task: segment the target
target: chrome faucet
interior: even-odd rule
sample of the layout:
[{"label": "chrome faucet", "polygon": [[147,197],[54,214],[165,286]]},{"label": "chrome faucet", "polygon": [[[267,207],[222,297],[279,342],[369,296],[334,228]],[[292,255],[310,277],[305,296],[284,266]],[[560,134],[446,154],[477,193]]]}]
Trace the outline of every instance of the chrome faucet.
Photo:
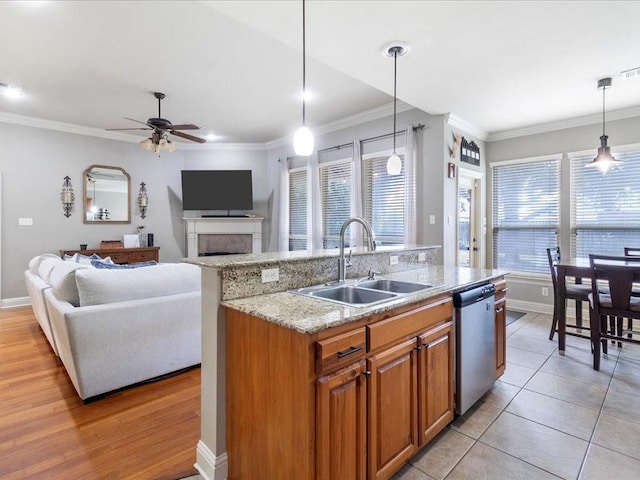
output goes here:
[{"label": "chrome faucet", "polygon": [[345,282],[345,269],[346,265],[345,254],[345,233],[348,226],[354,222],[360,223],[363,227],[367,235],[368,241],[368,251],[375,251],[375,243],[373,239],[373,233],[370,224],[363,218],[355,216],[356,217],[349,217],[343,224],[341,228],[340,235],[339,246],[340,250],[338,268],[338,282]]}]

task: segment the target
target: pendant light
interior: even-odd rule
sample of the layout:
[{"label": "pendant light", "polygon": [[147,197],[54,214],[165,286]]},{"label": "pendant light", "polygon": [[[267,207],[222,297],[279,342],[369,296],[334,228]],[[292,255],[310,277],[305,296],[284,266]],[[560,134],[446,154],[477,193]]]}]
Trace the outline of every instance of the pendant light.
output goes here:
[{"label": "pendant light", "polygon": [[393,115],[393,151],[387,162],[387,173],[390,175],[400,175],[402,168],[402,162],[396,151],[396,106],[397,98],[396,94],[397,82],[397,57],[405,54],[408,52],[409,48],[407,44],[397,42],[387,46],[383,51],[384,54],[394,58],[394,101],[393,106],[394,110]]},{"label": "pendant light", "polygon": [[603,135],[600,137],[601,145],[598,149],[598,152],[593,161],[585,165],[585,167],[596,167],[604,174],[606,174],[612,166],[619,165],[624,163],[612,156],[610,152],[610,148],[607,144],[608,137],[605,133],[605,91],[609,86],[610,88],[613,80],[609,77],[598,80],[598,89],[602,89],[603,95]]},{"label": "pendant light", "polygon": [[294,136],[294,149],[296,155],[305,156],[311,155],[314,145],[314,137],[310,130],[306,125],[305,110],[306,88],[306,38],[305,15],[305,0],[302,1],[303,19],[303,68],[302,111],[302,124],[296,132]]}]

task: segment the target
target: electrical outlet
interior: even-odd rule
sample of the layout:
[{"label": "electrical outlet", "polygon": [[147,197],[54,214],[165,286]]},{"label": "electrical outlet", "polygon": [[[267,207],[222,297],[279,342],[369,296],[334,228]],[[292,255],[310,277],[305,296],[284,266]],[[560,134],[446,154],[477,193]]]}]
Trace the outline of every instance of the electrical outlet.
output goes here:
[{"label": "electrical outlet", "polygon": [[542,287],[541,291],[541,295],[545,297],[549,295],[549,292],[548,287]]},{"label": "electrical outlet", "polygon": [[270,269],[264,269],[261,271],[262,279],[262,283],[274,282],[279,280],[279,268],[274,268]]},{"label": "electrical outlet", "polygon": [[424,252],[419,252],[418,255],[418,262],[425,262],[426,260],[426,253]]},{"label": "electrical outlet", "polygon": [[19,226],[32,226],[33,224],[33,219],[31,218],[19,218]]},{"label": "electrical outlet", "polygon": [[434,215],[430,215],[429,218],[429,222],[432,226],[433,225],[436,223],[436,216]]},{"label": "electrical outlet", "polygon": [[390,261],[390,266],[398,265],[399,258],[397,255],[393,255],[389,257]]},{"label": "electrical outlet", "polygon": [[418,281],[422,282],[426,282],[427,280],[427,275],[425,274],[419,274],[418,279]]}]

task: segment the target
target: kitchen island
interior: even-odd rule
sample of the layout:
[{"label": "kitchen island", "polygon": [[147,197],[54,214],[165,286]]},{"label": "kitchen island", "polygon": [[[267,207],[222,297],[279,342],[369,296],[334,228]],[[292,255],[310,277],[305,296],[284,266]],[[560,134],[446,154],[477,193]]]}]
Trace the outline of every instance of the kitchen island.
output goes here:
[{"label": "kitchen island", "polygon": [[[207,478],[338,478],[348,472],[348,478],[387,478],[453,419],[453,352],[451,291],[484,281],[504,282],[502,271],[433,266],[437,247],[417,247],[373,252],[354,252],[349,278],[362,278],[374,269],[384,278],[432,284],[432,288],[369,307],[352,307],[292,294],[288,290],[336,280],[337,257],[334,251],[313,254],[294,252],[191,259],[185,260],[202,266],[203,296],[202,425],[196,468]],[[278,281],[262,284],[261,271],[278,268]]]}]

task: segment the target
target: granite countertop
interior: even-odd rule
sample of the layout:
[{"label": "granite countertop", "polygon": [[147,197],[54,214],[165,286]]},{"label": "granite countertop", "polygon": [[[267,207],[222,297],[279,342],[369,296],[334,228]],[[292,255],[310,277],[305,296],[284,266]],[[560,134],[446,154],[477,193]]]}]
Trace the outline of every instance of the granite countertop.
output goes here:
[{"label": "granite countertop", "polygon": [[[311,259],[334,257],[338,257],[340,251],[336,248],[334,249],[329,249],[309,251],[310,250],[289,251],[269,252],[254,254],[240,254],[183,258],[183,262],[195,264],[205,268],[222,269],[240,266],[257,265],[281,262],[282,261],[286,262],[307,261]],[[375,251],[371,252],[365,247],[361,247],[347,248],[346,251],[351,250],[354,255],[359,255],[374,254],[382,252],[401,252],[413,249],[437,249],[441,246],[432,246],[416,245],[414,246],[387,246],[377,247]]]},{"label": "granite countertop", "polygon": [[403,281],[423,283],[434,285],[434,287],[424,291],[401,297],[385,303],[366,307],[351,307],[319,299],[299,295],[289,292],[282,292],[266,294],[225,301],[221,303],[225,307],[249,314],[300,332],[310,334],[353,321],[427,299],[465,287],[476,283],[507,274],[506,271],[437,266],[431,266],[384,275],[378,277]]}]

